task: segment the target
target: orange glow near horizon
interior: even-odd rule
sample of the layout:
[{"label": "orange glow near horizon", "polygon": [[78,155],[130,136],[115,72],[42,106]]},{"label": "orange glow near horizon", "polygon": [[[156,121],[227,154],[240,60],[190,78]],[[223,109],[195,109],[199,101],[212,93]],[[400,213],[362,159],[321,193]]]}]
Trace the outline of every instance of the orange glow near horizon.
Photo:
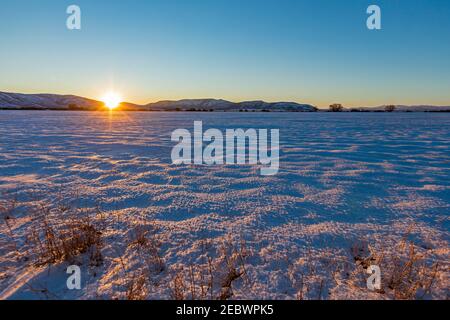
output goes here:
[{"label": "orange glow near horizon", "polygon": [[103,96],[102,101],[104,102],[105,106],[111,110],[115,109],[119,106],[122,101],[122,99],[121,95],[116,92],[112,92],[112,91],[107,93]]}]

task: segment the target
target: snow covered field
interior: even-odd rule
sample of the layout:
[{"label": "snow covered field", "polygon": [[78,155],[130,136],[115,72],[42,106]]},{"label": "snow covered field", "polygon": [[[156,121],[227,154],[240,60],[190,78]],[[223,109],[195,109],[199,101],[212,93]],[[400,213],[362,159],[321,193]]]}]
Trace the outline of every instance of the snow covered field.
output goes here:
[{"label": "snow covered field", "polygon": [[[424,113],[150,113],[43,112],[1,111],[0,119],[0,299],[188,299],[195,298],[266,299],[449,298],[450,162],[450,115]],[[196,120],[202,121],[205,128],[249,128],[280,129],[280,171],[276,176],[260,176],[258,166],[176,166],[171,164],[171,131],[180,128],[192,129]],[[367,275],[364,268],[368,262],[381,265],[384,289],[378,292],[371,292],[365,287]],[[69,291],[66,286],[66,267],[72,264],[80,264],[82,272],[82,290]],[[87,246],[72,250],[56,248],[86,230],[93,230]]]}]

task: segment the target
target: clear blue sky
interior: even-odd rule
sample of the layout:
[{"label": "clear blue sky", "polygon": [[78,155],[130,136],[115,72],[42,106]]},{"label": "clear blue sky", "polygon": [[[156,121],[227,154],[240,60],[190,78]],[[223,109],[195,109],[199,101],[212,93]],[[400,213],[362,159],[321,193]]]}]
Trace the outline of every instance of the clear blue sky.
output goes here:
[{"label": "clear blue sky", "polygon": [[[287,100],[314,104],[322,107],[337,101],[348,106],[361,106],[387,104],[427,104],[450,105],[450,1],[446,0],[225,0],[70,0],[1,0],[0,5],[0,91],[68,93],[97,98],[110,89],[118,90],[128,102],[145,103],[163,99],[196,98],[212,97],[233,100],[263,99],[269,101]],[[78,4],[82,10],[82,31],[70,31],[66,29],[66,7],[71,4]],[[378,4],[382,10],[382,31],[369,31],[366,27],[366,10],[369,4]]]}]

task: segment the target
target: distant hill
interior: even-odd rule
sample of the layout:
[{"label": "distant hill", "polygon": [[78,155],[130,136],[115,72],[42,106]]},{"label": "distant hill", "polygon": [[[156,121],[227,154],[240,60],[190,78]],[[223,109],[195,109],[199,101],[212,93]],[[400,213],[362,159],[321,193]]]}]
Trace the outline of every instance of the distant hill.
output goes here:
[{"label": "distant hill", "polygon": [[262,101],[249,101],[236,103],[224,100],[210,99],[184,99],[186,100],[172,101],[162,101],[145,105],[149,110],[168,111],[173,111],[177,110],[184,111],[276,111],[281,112],[285,111],[306,112],[313,112],[317,110],[314,106],[307,104],[302,104],[291,102],[280,102],[270,103]]},{"label": "distant hill", "polygon": [[[395,111],[400,112],[435,112],[446,111],[450,111],[450,106],[444,106],[422,105],[410,105],[412,106],[404,105],[397,105],[395,109]],[[385,106],[377,106],[379,107],[374,107],[356,108],[354,109],[358,109],[362,111],[385,111]]]},{"label": "distant hill", "polygon": [[[127,110],[169,111],[276,111],[281,112],[285,111],[308,112],[313,112],[317,110],[314,106],[307,104],[301,104],[293,102],[280,102],[270,103],[262,101],[249,101],[236,103],[224,100],[212,99],[187,99],[176,101],[162,101],[145,105],[138,105],[126,102],[121,103],[121,108]],[[38,94],[25,94],[0,92],[0,109],[44,109],[67,110],[71,109],[76,110],[96,110],[104,108],[104,104],[100,101],[72,95]]]},{"label": "distant hill", "polygon": [[86,109],[97,109],[102,107],[103,103],[94,100],[72,95],[39,94],[30,94],[10,93],[0,92],[0,108],[18,109],[25,108],[48,109],[69,109],[69,106]]}]

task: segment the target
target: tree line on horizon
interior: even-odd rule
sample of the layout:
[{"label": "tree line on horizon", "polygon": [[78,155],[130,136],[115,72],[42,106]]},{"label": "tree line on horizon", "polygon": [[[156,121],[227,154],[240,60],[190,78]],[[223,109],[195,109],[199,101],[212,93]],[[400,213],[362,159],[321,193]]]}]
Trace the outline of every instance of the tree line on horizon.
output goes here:
[{"label": "tree line on horizon", "polygon": [[[331,112],[343,112],[344,110],[344,108],[342,104],[336,103],[330,105],[328,111]],[[394,105],[386,105],[384,109],[384,112],[393,112],[396,110],[396,106]],[[353,108],[349,110],[352,112],[363,112],[367,110],[364,110],[356,108]],[[370,111],[372,110],[368,110],[366,111]],[[383,111],[379,111],[377,112],[381,112]]]},{"label": "tree line on horizon", "polygon": [[[394,105],[387,105],[382,109],[378,110],[358,108],[352,108],[347,110],[341,103],[335,103],[330,105],[328,109],[320,109],[316,107],[311,111],[304,111],[286,110],[292,112],[389,112],[393,112],[397,110],[397,107]],[[15,108],[15,110],[30,110],[43,111],[47,110],[64,111],[98,111],[107,110],[107,107],[100,107],[95,109],[91,109],[79,106],[76,104],[68,104],[67,109],[55,108],[24,107],[19,108]],[[213,109],[197,108],[192,108],[184,110],[185,109],[178,108],[171,110],[167,110],[167,112],[217,112]],[[125,106],[119,106],[117,110],[126,111],[137,111],[158,112],[155,110],[150,110],[142,108],[136,109]],[[259,110],[249,109],[239,109],[231,112],[278,112],[277,110],[263,109]],[[436,111],[418,111],[421,112],[450,112],[450,110],[438,110]],[[13,110],[10,108],[2,108],[0,105],[0,110]],[[403,112],[415,112],[407,110]],[[226,112],[224,111],[216,110],[219,112]]]}]

